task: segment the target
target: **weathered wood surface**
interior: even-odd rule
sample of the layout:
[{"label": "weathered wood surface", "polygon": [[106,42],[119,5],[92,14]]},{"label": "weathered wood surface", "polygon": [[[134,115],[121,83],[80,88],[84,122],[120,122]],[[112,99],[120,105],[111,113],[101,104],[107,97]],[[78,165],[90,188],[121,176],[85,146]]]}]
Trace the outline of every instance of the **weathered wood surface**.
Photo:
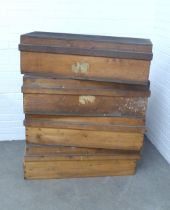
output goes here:
[{"label": "weathered wood surface", "polygon": [[48,160],[48,158],[55,160],[70,160],[68,159],[75,160],[95,160],[110,159],[119,160],[123,159],[130,160],[138,160],[140,157],[140,153],[136,151],[127,151],[106,149],[86,148],[78,147],[60,146],[50,145],[30,144],[26,144],[26,152],[25,156],[31,160],[34,160],[34,156],[36,159],[37,155],[41,160]]},{"label": "weathered wood surface", "polygon": [[61,33],[39,32],[32,32],[25,34],[21,35],[21,44],[30,44],[50,46],[56,46],[75,47],[88,48],[92,49],[97,48],[102,49],[100,48],[109,49],[122,50],[142,52],[151,52],[152,48],[152,44],[150,40],[148,39],[135,38],[125,37],[103,36],[97,35],[87,35],[77,34]]},{"label": "weathered wood surface", "polygon": [[19,46],[21,53],[21,72],[25,74],[22,90],[24,94],[24,110],[26,114],[24,124],[26,127],[26,153],[24,159],[24,177],[27,179],[45,179],[99,176],[130,175],[134,174],[137,161],[140,157],[139,151],[143,145],[143,141],[145,129],[145,117],[147,105],[147,101],[150,94],[148,78],[149,74],[150,62],[152,58],[152,43],[148,39],[142,39],[68,34],[58,33],[35,32],[21,35],[21,42]]},{"label": "weathered wood surface", "polygon": [[144,118],[116,117],[87,117],[71,116],[39,115],[25,115],[24,125],[29,127],[50,128],[55,128],[62,129],[60,128],[68,129],[89,130],[110,131],[125,132],[144,133],[145,131],[145,122]]},{"label": "weathered wood surface", "polygon": [[102,81],[123,83],[138,84],[147,84],[148,80],[150,64],[150,61],[145,60],[125,59],[112,58],[100,57],[95,57],[78,55],[62,54],[45,53],[31,52],[25,52],[21,51],[21,73],[30,73],[42,75],[44,74],[57,76],[59,78],[80,79]]},{"label": "weathered wood surface", "polygon": [[23,85],[22,89],[23,93],[42,93],[49,94],[80,95],[93,95],[114,96],[135,97],[149,97],[150,95],[149,80],[147,86],[137,85],[120,84],[114,83],[99,82],[91,81],[81,81],[77,80],[61,79],[45,77],[42,77],[30,75],[25,75],[23,79]]},{"label": "weathered wood surface", "polygon": [[140,150],[143,144],[144,133],[140,133],[125,132],[101,131],[80,130],[72,129],[64,129],[50,128],[26,127],[26,142],[29,143],[47,145],[53,145],[74,146],[79,147],[98,148],[128,150]]},{"label": "weathered wood surface", "polygon": [[24,159],[24,177],[27,179],[39,179],[62,178],[87,177],[96,176],[110,176],[127,175],[131,175],[135,173],[136,163],[140,156],[139,152],[135,151],[130,151],[108,150],[103,149],[83,148],[72,147],[54,146],[46,146],[34,144],[26,144],[26,153]]},{"label": "weathered wood surface", "polygon": [[18,46],[21,51],[21,73],[32,73],[40,75],[53,75],[62,78],[103,81],[120,83],[141,84],[147,84],[149,72],[150,62],[152,58],[152,45],[151,41],[147,39],[125,38],[118,37],[96,36],[56,33],[34,32],[32,33],[21,35],[21,44]]},{"label": "weathered wood surface", "polygon": [[51,160],[45,161],[39,161],[38,157],[37,160],[31,161],[26,158],[25,157],[24,164],[24,175],[25,179],[47,179],[66,178],[87,177],[112,176],[116,176],[133,175],[135,172],[136,165],[136,161],[134,160],[85,160],[83,161],[77,160],[53,161],[55,160],[49,161]]},{"label": "weathered wood surface", "polygon": [[148,60],[152,59],[152,42],[148,39],[131,38],[121,37],[102,36],[88,35],[56,33],[40,32],[34,32],[22,35],[21,36],[21,43],[18,48],[22,51],[48,52],[57,53],[65,53],[86,55],[97,56],[112,57],[123,58],[127,58],[144,59]]},{"label": "weathered wood surface", "polygon": [[146,112],[147,104],[147,97],[109,97],[105,96],[83,95],[69,95],[39,94],[24,94],[24,112],[27,114],[34,114],[57,115],[70,115],[93,116],[125,116],[140,117],[144,117]]},{"label": "weathered wood surface", "polygon": [[61,115],[70,115],[101,116],[121,116],[125,115],[130,116],[140,116],[144,117],[146,111],[147,103],[147,97],[150,95],[149,84],[147,86],[135,85],[111,84],[100,82],[79,81],[75,80],[63,80],[51,78],[45,78],[33,76],[25,76],[22,90],[24,94],[24,107],[25,113],[30,114],[38,114]]}]

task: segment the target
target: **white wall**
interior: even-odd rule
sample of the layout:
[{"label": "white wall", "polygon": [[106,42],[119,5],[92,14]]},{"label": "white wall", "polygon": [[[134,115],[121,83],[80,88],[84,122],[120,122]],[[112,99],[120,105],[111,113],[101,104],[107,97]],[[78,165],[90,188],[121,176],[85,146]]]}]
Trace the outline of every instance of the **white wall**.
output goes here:
[{"label": "white wall", "polygon": [[151,79],[151,97],[149,101],[148,111],[147,116],[147,124],[148,130],[147,135],[148,137],[161,153],[167,160],[170,164],[170,0],[157,0],[155,7],[155,19],[154,23],[152,40],[154,44],[154,57],[151,68],[150,81]]},{"label": "white wall", "polygon": [[169,42],[170,29],[168,32],[169,16],[169,5],[168,0],[163,1],[159,0],[107,0],[103,1],[93,0],[35,0],[24,1],[22,0],[8,0],[4,1],[0,0],[0,52],[0,140],[7,140],[24,139],[24,129],[22,122],[24,117],[22,109],[22,95],[19,90],[22,84],[22,77],[20,73],[19,52],[17,49],[20,34],[36,30],[41,31],[64,32],[94,34],[151,38],[154,45],[154,59],[151,68],[151,80],[152,96],[149,102],[147,122],[148,128],[148,136],[166,158],[170,161],[169,148],[169,142],[170,132],[168,119],[170,118],[169,107],[170,102],[169,97],[170,92],[168,88],[170,83],[168,70],[170,63],[169,59],[170,49]]}]

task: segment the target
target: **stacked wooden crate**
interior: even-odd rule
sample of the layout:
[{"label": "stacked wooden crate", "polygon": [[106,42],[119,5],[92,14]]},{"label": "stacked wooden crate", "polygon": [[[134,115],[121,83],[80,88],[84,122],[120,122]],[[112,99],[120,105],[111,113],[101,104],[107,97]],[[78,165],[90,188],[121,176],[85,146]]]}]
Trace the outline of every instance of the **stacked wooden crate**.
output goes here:
[{"label": "stacked wooden crate", "polygon": [[150,94],[148,77],[149,73],[150,62],[152,58],[152,45],[149,39],[124,38],[101,36],[83,35],[41,32],[32,32],[21,36],[21,42],[19,46],[21,53],[21,71],[24,75],[24,80],[22,89],[24,96],[24,105],[26,133],[26,152],[24,160],[24,168],[25,178],[30,179],[76,177],[99,176],[126,175],[134,174],[137,161],[140,157],[140,149],[142,148],[145,129],[145,117],[147,105],[147,101]]}]

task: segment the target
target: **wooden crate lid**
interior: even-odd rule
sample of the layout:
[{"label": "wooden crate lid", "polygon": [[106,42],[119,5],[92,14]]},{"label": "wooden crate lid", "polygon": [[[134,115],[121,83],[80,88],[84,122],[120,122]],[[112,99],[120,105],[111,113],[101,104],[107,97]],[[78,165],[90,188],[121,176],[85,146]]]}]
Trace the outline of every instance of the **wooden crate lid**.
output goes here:
[{"label": "wooden crate lid", "polygon": [[135,38],[123,37],[101,36],[97,35],[89,35],[75,34],[61,33],[39,32],[32,32],[25,34],[21,35],[21,39],[19,49],[21,51],[42,52],[49,53],[68,54],[79,55],[96,56],[103,57],[120,58],[133,59],[152,60],[152,42],[148,39]]},{"label": "wooden crate lid", "polygon": [[60,146],[42,145],[32,144],[27,144],[26,147],[25,161],[37,161],[35,160],[42,161],[69,160],[107,160],[111,159],[120,160],[138,160],[140,157],[140,153],[137,151],[126,151],[109,149],[105,149],[85,148],[72,147]]},{"label": "wooden crate lid", "polygon": [[148,85],[142,86],[144,85],[135,85],[121,84],[113,83],[101,82],[77,80],[64,79],[60,79],[49,77],[44,77],[28,75],[25,75],[22,90],[23,93],[32,93],[37,94],[41,93],[46,94],[53,94],[74,95],[91,95],[98,96],[96,95],[103,96],[110,96],[131,97],[149,97],[150,95],[150,84],[148,80]]}]

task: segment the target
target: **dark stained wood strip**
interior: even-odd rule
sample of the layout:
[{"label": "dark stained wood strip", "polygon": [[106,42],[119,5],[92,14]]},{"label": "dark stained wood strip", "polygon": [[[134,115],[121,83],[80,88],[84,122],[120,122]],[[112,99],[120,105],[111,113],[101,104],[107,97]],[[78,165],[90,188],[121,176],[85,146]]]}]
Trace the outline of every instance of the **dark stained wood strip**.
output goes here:
[{"label": "dark stained wood strip", "polygon": [[31,144],[27,144],[26,147],[26,156],[30,156],[28,157],[35,156],[47,156],[51,157],[54,156],[58,156],[65,157],[65,159],[70,156],[75,156],[80,159],[83,155],[85,159],[88,156],[90,156],[95,159],[95,156],[99,157],[99,156],[107,158],[109,155],[109,160],[110,158],[115,159],[134,159],[136,160],[140,158],[140,153],[139,151],[135,151],[115,150],[111,149],[91,148],[85,148],[77,147],[61,146],[51,145]]},{"label": "dark stained wood strip", "polygon": [[135,126],[144,126],[145,124],[145,118],[141,118],[127,117],[101,117],[103,118],[97,117],[86,117],[76,116],[72,117],[68,116],[63,116],[39,115],[25,115],[25,119],[32,120],[32,119],[39,120],[46,120],[46,119],[54,121],[75,122],[93,123],[100,124],[105,124],[118,125]]},{"label": "dark stained wood strip", "polygon": [[127,157],[130,159],[139,159],[140,157],[140,152],[138,151],[128,150],[130,151],[122,150],[105,149],[99,148],[90,148],[86,147],[86,148],[81,147],[77,147],[61,146],[51,145],[33,144],[29,144],[29,142],[26,146],[25,151],[26,149],[26,156],[52,155],[56,155],[54,154],[61,155],[101,155],[105,156],[112,155],[115,157],[118,155],[119,158],[126,159]]},{"label": "dark stained wood strip", "polygon": [[24,126],[44,128],[42,127],[51,128],[65,128],[69,129],[90,130],[108,131],[127,132],[134,132],[139,133],[137,132],[144,133],[145,131],[144,120],[139,118],[126,118],[99,117],[70,117],[69,116],[65,117],[53,116],[33,115],[26,115],[26,117],[24,121]]},{"label": "dark stained wood strip", "polygon": [[67,76],[67,78],[61,75],[58,75],[54,73],[36,72],[32,73],[31,70],[29,73],[29,70],[24,70],[20,73],[24,73],[24,76],[31,76],[33,75],[37,77],[42,77],[52,79],[64,79],[82,81],[86,82],[87,81],[96,82],[94,81],[101,82],[106,82],[111,84],[114,83],[119,85],[119,84],[123,85],[122,84],[135,86],[138,85],[145,88],[146,86],[146,88],[150,86],[150,81],[147,80],[145,83],[145,81],[129,80],[124,80],[116,79],[110,78],[112,79],[107,78],[95,77],[91,78],[89,77],[87,78],[79,76],[73,77],[75,76]]},{"label": "dark stained wood strip", "polygon": [[63,82],[67,87],[67,83],[69,86],[70,84],[69,88],[72,88],[70,86],[78,86],[80,88],[81,86],[85,88],[88,87],[102,87],[106,89],[115,88],[128,90],[145,91],[149,91],[150,89],[150,81],[148,80],[146,84],[147,85],[133,84],[119,83],[100,81],[101,82],[96,81],[86,80],[82,80],[72,79],[72,80],[65,78],[59,78],[55,75],[49,74],[40,74],[35,73],[34,75],[28,73],[24,74],[23,79],[24,85],[27,85],[31,83],[34,83],[35,86],[37,82],[39,83],[46,82],[50,82],[50,86],[53,85],[54,82],[56,86],[63,86]]},{"label": "dark stained wood strip", "polygon": [[19,49],[20,51],[29,52],[37,52],[48,53],[65,54],[78,55],[82,55],[98,57],[105,57],[127,59],[147,60],[152,60],[152,53],[134,52],[116,51],[110,50],[94,49],[72,48],[47,46],[42,46],[27,44],[21,44],[19,45]]},{"label": "dark stained wood strip", "polygon": [[53,39],[57,39],[74,40],[81,40],[96,41],[101,42],[99,41],[110,42],[125,44],[130,44],[143,45],[147,45],[151,46],[152,44],[150,40],[148,39],[137,38],[123,37],[104,36],[98,35],[87,35],[77,34],[61,33],[43,32],[42,32],[37,31],[33,32],[21,35],[21,41],[23,37],[31,37],[38,38]]},{"label": "dark stained wood strip", "polygon": [[97,95],[110,96],[141,97],[145,97],[143,96],[150,97],[149,82],[147,86],[137,85],[118,84],[114,83],[99,82],[91,81],[86,81],[72,80],[64,79],[66,80],[51,78],[46,78],[34,76],[30,76],[26,75],[28,76],[24,76],[24,83],[22,88],[22,92],[25,93],[42,93],[51,94],[82,95]]}]

